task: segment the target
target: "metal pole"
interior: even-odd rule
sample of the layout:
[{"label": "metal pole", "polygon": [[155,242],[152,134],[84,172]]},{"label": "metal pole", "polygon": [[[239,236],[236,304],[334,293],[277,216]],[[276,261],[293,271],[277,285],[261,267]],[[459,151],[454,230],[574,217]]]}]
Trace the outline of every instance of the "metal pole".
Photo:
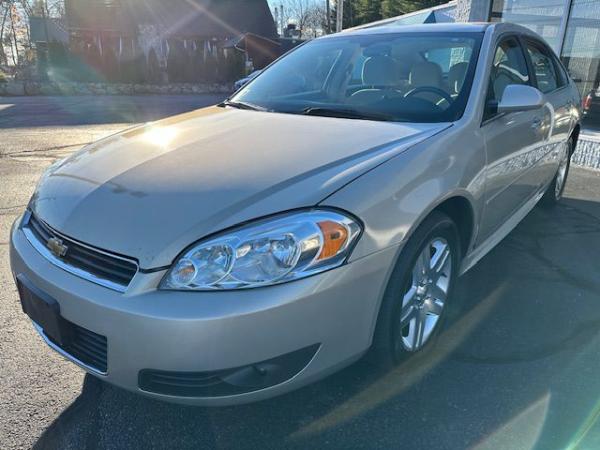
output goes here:
[{"label": "metal pole", "polygon": [[343,6],[344,0],[337,0],[337,6],[336,10],[337,14],[336,21],[336,32],[338,32],[342,31],[343,27]]},{"label": "metal pole", "polygon": [[554,49],[557,54],[562,57],[563,48],[566,35],[568,21],[569,21],[571,13],[572,4],[571,0],[565,0],[563,14],[561,22],[559,29],[559,39]]},{"label": "metal pole", "polygon": [[326,5],[327,25],[327,34],[331,34],[331,17],[330,4],[330,0],[325,0]]}]

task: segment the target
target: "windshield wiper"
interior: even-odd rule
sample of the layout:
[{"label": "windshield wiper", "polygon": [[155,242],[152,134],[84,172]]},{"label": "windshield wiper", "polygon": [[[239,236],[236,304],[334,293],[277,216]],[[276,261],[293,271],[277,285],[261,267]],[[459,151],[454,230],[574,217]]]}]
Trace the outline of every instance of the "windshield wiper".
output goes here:
[{"label": "windshield wiper", "polygon": [[226,100],[217,105],[217,106],[222,107],[228,106],[233,107],[239,109],[259,111],[266,111],[266,109],[262,107],[246,102]]},{"label": "windshield wiper", "polygon": [[380,121],[393,121],[394,117],[386,114],[365,112],[360,111],[353,109],[344,109],[321,107],[308,107],[302,110],[302,114],[307,115],[353,119],[375,120]]}]

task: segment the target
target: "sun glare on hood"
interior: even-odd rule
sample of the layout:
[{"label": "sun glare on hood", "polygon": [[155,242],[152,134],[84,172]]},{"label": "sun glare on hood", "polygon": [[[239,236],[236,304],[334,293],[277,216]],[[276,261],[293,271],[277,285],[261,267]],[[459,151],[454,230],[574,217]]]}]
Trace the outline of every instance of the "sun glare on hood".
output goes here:
[{"label": "sun glare on hood", "polygon": [[177,131],[174,127],[169,127],[151,126],[144,133],[142,137],[144,141],[157,146],[162,147],[167,147],[174,139],[177,135]]}]

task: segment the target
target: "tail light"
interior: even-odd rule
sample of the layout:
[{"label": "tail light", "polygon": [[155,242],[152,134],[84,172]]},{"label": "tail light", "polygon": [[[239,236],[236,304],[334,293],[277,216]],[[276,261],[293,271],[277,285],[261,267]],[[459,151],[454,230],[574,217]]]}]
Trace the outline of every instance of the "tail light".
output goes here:
[{"label": "tail light", "polygon": [[591,107],[592,101],[592,96],[593,95],[589,94],[583,98],[582,103],[582,108],[587,111]]}]

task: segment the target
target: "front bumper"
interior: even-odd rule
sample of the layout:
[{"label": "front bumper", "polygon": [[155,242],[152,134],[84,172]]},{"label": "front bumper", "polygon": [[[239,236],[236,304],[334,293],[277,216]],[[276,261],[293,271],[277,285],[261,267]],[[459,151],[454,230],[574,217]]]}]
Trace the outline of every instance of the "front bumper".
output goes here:
[{"label": "front bumper", "polygon": [[[398,248],[394,247],[360,259],[334,270],[293,282],[269,287],[225,292],[181,292],[156,290],[165,272],[137,273],[126,292],[122,293],[94,284],[50,264],[27,240],[18,226],[11,231],[10,257],[13,274],[25,277],[35,286],[59,302],[61,316],[80,327],[106,337],[108,369],[102,374],[54,346],[52,347],[89,372],[114,385],[152,397],[180,403],[203,405],[226,405],[260,400],[292,390],[325,376],[359,358],[370,346],[380,300]],[[270,387],[232,395],[191,396],[158,394],[140,388],[140,372],[151,370],[160,372],[219,372],[267,361],[307,348],[313,348],[316,352],[291,378]]]}]

